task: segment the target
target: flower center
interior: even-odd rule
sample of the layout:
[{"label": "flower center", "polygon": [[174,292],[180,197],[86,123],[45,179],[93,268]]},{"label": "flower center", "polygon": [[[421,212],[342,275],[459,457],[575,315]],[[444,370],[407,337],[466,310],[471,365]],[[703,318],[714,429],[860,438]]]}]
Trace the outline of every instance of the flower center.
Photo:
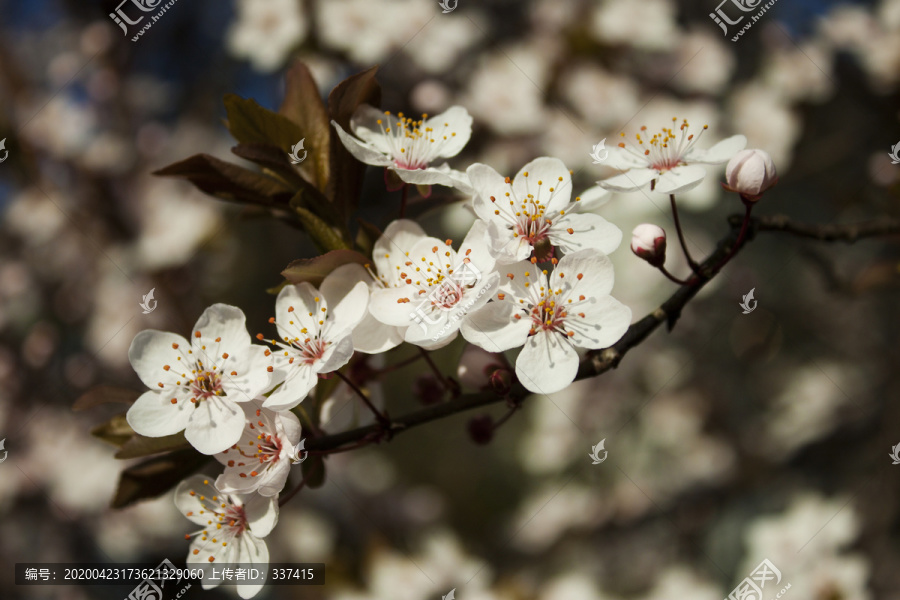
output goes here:
[{"label": "flower center", "polygon": [[449,123],[445,122],[438,132],[432,127],[426,126],[427,114],[423,114],[421,119],[417,120],[407,117],[401,112],[395,117],[391,117],[391,112],[385,111],[386,119],[377,120],[389,148],[390,155],[396,166],[403,169],[412,170],[425,169],[438,156],[443,143],[456,136],[455,132],[449,131]]},{"label": "flower center", "polygon": [[323,357],[328,345],[327,342],[319,338],[307,338],[302,341],[294,341],[292,345],[299,351],[300,359],[304,364],[311,365]]},{"label": "flower center", "polygon": [[191,383],[190,387],[192,395],[199,400],[204,400],[214,396],[221,396],[225,395],[222,385],[221,378],[219,374],[215,372],[203,370],[199,374]]},{"label": "flower center", "polygon": [[[690,126],[687,120],[683,120],[676,133],[674,128],[661,128],[660,132],[647,139],[647,126],[642,126],[640,132],[635,135],[637,146],[629,146],[622,142],[617,145],[646,162],[650,168],[662,173],[670,170],[685,163],[684,159],[700,138],[703,132],[708,129],[708,125],[704,125],[701,131],[696,135],[690,133]],[[673,125],[677,123],[677,118],[672,117]],[[624,131],[619,136],[625,138]]]},{"label": "flower center", "polygon": [[[189,494],[198,499],[202,507],[198,514],[203,515],[208,515],[208,528],[194,533],[185,535],[185,539],[189,539],[194,536],[199,535],[202,541],[227,547],[228,543],[242,535],[248,528],[247,518],[243,507],[234,503],[230,497],[214,495],[210,498],[190,489]],[[211,562],[215,561],[215,556],[211,553],[207,561]],[[192,551],[195,556],[200,553],[200,549],[196,548]],[[208,552],[209,544],[205,544],[203,549]],[[193,516],[193,511],[187,513],[188,518]],[[209,485],[208,480],[204,480],[204,485]]]},{"label": "flower center", "polygon": [[[274,425],[269,417],[262,416],[261,409],[256,409],[257,422],[248,422],[248,429],[259,432],[254,440],[246,437],[229,449],[224,451],[224,454],[229,454],[231,450],[236,450],[243,458],[248,459],[252,467],[256,467],[260,470],[239,471],[239,477],[256,477],[279,458],[283,445],[282,439],[278,436]],[[227,467],[244,467],[247,463],[238,458],[227,461]]]},{"label": "flower center", "polygon": [[565,319],[568,315],[563,304],[556,301],[558,294],[551,292],[542,298],[539,303],[533,306],[531,310],[532,328],[531,326],[530,335],[534,335],[539,330],[555,330],[565,333]]}]

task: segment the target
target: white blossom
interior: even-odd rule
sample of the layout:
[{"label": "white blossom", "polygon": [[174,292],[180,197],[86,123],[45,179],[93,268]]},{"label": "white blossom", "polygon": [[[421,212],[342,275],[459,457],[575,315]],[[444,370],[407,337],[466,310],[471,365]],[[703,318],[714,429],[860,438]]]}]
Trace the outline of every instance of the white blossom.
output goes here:
[{"label": "white blossom", "polygon": [[516,362],[516,374],[522,384],[531,392],[548,394],[560,390],[571,384],[577,373],[579,360],[576,348],[599,349],[607,347],[619,340],[628,328],[631,320],[631,310],[609,295],[613,286],[614,276],[612,263],[607,256],[592,250],[583,250],[563,257],[551,274],[526,261],[510,265],[495,299],[462,324],[462,333],[466,340],[491,352],[499,352],[525,345]]},{"label": "white blossom", "polygon": [[152,330],[141,331],[134,339],[129,350],[129,359],[136,373],[151,390],[142,394],[127,412],[127,421],[136,433],[150,437],[162,437],[185,430],[185,437],[200,453],[213,454],[222,451],[238,441],[244,428],[244,414],[238,403],[250,401],[271,388],[264,347],[252,345],[245,323],[245,316],[239,308],[222,304],[215,304],[205,310],[195,325],[190,342],[177,334]]}]

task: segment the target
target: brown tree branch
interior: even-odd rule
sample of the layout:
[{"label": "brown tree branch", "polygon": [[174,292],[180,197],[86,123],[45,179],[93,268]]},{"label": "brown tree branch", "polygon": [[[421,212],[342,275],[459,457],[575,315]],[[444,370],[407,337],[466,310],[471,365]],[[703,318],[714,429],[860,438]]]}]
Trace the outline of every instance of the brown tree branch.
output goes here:
[{"label": "brown tree branch", "polygon": [[[736,215],[729,218],[731,230],[718,244],[714,252],[699,265],[701,276],[691,280],[690,284],[681,287],[659,307],[632,325],[617,343],[606,349],[590,352],[580,364],[576,380],[598,376],[616,367],[628,351],[640,344],[663,323],[667,323],[669,331],[673,328],[685,306],[715,274],[715,267],[732,252],[733,246],[738,239],[743,216]],[[738,252],[760,232],[775,231],[826,242],[839,241],[850,243],[869,237],[900,235],[900,220],[887,218],[846,225],[821,225],[797,223],[782,215],[751,218],[749,231],[734,252]],[[415,426],[468,410],[507,400],[492,391],[463,395],[450,401],[422,409],[392,420],[389,432],[393,434]],[[382,427],[376,424],[330,435],[308,439],[306,445],[308,450],[327,451],[384,431]],[[518,402],[530,393],[517,381],[507,395]]]}]

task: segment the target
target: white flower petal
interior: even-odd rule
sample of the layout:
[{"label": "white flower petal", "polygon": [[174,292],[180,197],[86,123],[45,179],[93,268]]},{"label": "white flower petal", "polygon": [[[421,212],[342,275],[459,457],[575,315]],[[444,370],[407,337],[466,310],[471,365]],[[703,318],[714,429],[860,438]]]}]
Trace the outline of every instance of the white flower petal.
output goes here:
[{"label": "white flower petal", "polygon": [[657,171],[649,168],[636,168],[626,172],[598,182],[599,185],[605,189],[623,192],[633,191],[642,188],[658,177]]},{"label": "white flower petal", "polygon": [[588,298],[606,296],[611,292],[614,282],[614,268],[610,259],[604,255],[588,249],[567,255],[561,259],[551,275],[549,284],[551,289],[563,288],[569,298],[583,295]]},{"label": "white flower petal", "polygon": [[[190,343],[182,337],[176,334],[154,330],[143,330],[136,335],[130,346],[128,356],[131,364],[136,373],[144,384],[151,389],[157,388],[159,382],[168,382],[170,377],[164,369],[164,365],[177,365],[179,357],[190,348]],[[182,349],[180,351],[172,346]]]},{"label": "white flower petal", "polygon": [[276,498],[270,497],[263,497],[256,494],[246,495],[239,497],[243,504],[244,511],[250,530],[254,537],[263,538],[270,534],[277,523],[279,514],[279,506]]},{"label": "white flower petal", "polygon": [[495,260],[490,250],[490,235],[488,231],[488,225],[483,221],[479,220],[474,222],[461,245],[457,257],[458,263],[468,258],[468,268],[470,273],[476,269],[485,276],[494,269]]},{"label": "white flower petal", "polygon": [[413,317],[419,304],[424,296],[419,294],[419,289],[412,285],[405,285],[401,287],[380,289],[373,290],[370,301],[369,310],[374,317],[385,324],[405,327],[414,322]]},{"label": "white flower petal", "polygon": [[315,365],[317,373],[327,373],[335,371],[344,366],[349,361],[353,354],[352,336],[348,333],[345,337],[333,343],[327,357],[323,356],[323,360],[319,364]]},{"label": "white flower petal", "polygon": [[609,190],[605,189],[601,186],[597,185],[586,190],[578,196],[579,200],[571,205],[566,212],[574,212],[576,211],[581,213],[595,210],[606,204],[612,197],[612,195]]},{"label": "white flower petal", "polygon": [[659,177],[655,186],[655,191],[662,194],[675,194],[687,191],[696,187],[701,184],[706,174],[706,168],[695,165],[682,165],[662,173]]},{"label": "white flower petal", "polygon": [[[319,306],[328,306],[316,288],[306,281],[295,285],[286,285],[278,294],[275,307],[276,323],[280,341],[291,340],[297,338],[304,339],[310,334],[305,334],[300,330],[307,329],[311,334],[319,331],[317,312],[319,312]],[[316,298],[320,298],[318,304]]]},{"label": "white flower petal", "polygon": [[361,140],[363,144],[381,153],[387,157],[391,155],[393,149],[388,142],[388,137],[383,130],[394,117],[389,117],[381,110],[370,105],[364,104],[358,107],[351,118],[350,125],[351,132]]},{"label": "white flower petal", "polygon": [[280,368],[286,375],[282,385],[273,391],[264,402],[263,407],[277,411],[289,410],[304,400],[317,382],[317,375],[312,366],[304,364],[295,364]]},{"label": "white flower petal", "polygon": [[[613,345],[624,335],[631,324],[632,310],[611,296],[591,297],[588,302],[580,306],[580,311],[586,315],[583,319],[576,316],[571,316],[566,320],[570,330],[576,334],[570,337],[570,342],[576,346],[591,349],[602,349]],[[576,325],[570,326],[573,321]]]},{"label": "white flower petal", "polygon": [[126,414],[126,420],[133,430],[141,435],[149,437],[161,437],[174,434],[186,428],[195,407],[186,396],[176,397],[176,404],[171,403],[172,395],[162,392],[148,391],[141,395],[128,410]]},{"label": "white flower petal", "polygon": [[[444,112],[425,120],[424,127],[433,129],[434,144],[440,144],[436,156],[446,158],[456,156],[463,148],[470,139],[473,119],[464,107],[456,105],[449,108]],[[444,135],[447,139],[443,140]]]},{"label": "white flower petal", "polygon": [[[259,539],[252,535],[244,534],[241,541],[238,545],[238,551],[236,557],[236,562],[245,565],[263,566],[260,570],[264,576],[267,576],[267,567],[269,563],[269,555],[267,547],[264,541]],[[244,599],[248,599],[253,597],[261,591],[265,585],[265,581],[257,583],[246,583],[237,585],[237,591],[239,596]]]},{"label": "white flower petal", "polygon": [[266,392],[273,386],[271,374],[267,370],[271,360],[266,356],[267,348],[259,345],[250,345],[238,357],[242,360],[231,361],[231,357],[221,368],[221,385],[228,398],[235,402],[248,402]]},{"label": "white flower petal", "polygon": [[[191,338],[196,353],[201,346],[221,337],[221,342],[216,342],[219,352],[239,354],[251,344],[251,339],[246,327],[246,317],[240,308],[224,304],[214,304],[206,309],[195,324]],[[200,331],[201,337],[195,335]]]},{"label": "white flower petal", "polygon": [[[606,254],[613,252],[620,245],[623,235],[619,228],[598,215],[573,213],[564,215],[554,222],[548,236],[552,244],[559,247],[566,253],[570,253],[585,249],[594,249]],[[573,233],[568,233],[570,228]]]},{"label": "white flower petal", "polygon": [[211,455],[221,452],[238,442],[244,429],[245,417],[243,411],[238,404],[225,397],[213,397],[199,401],[185,429],[185,437],[190,444],[201,453]]},{"label": "white flower petal", "polygon": [[722,164],[727,162],[738,152],[746,147],[747,141],[746,137],[742,135],[734,135],[717,143],[710,148],[705,150],[697,148],[692,148],[685,157],[686,163],[717,164]]},{"label": "white flower petal", "polygon": [[633,153],[616,145],[605,149],[609,154],[602,164],[613,169],[623,171],[642,168],[648,168],[649,162],[642,157],[637,156]]},{"label": "white flower petal", "polygon": [[394,348],[403,342],[406,328],[389,325],[381,322],[369,312],[352,332],[353,345],[355,350],[369,354],[378,354]]},{"label": "white flower petal", "polygon": [[497,264],[509,264],[528,259],[532,255],[533,247],[524,236],[513,237],[510,228],[509,230],[506,226],[493,221],[488,224],[487,231],[490,242],[490,253],[496,260]]},{"label": "white flower petal", "polygon": [[516,375],[525,388],[535,393],[548,394],[562,390],[572,383],[577,373],[579,362],[578,356],[571,344],[560,335],[542,330],[529,337],[516,361]]},{"label": "white flower petal", "polygon": [[335,121],[331,121],[334,127],[340,140],[344,146],[352,156],[361,162],[374,166],[386,167],[395,164],[390,159],[377,149],[361,141],[345,132]]},{"label": "white flower petal", "polygon": [[461,324],[460,331],[467,341],[489,352],[495,353],[521,346],[526,342],[531,325],[531,319],[523,315],[518,320],[513,316],[522,312],[514,307],[511,302],[495,300],[472,314]]},{"label": "white flower petal", "polygon": [[337,270],[324,279],[319,290],[325,299],[328,310],[326,323],[328,336],[335,337],[350,333],[368,312],[369,288],[368,283],[361,281],[354,283],[341,272]]},{"label": "white flower petal", "polygon": [[472,194],[472,188],[464,172],[453,170],[446,163],[436,167],[430,167],[422,169],[406,169],[398,167],[391,167],[401,180],[408,184],[417,185],[442,185],[455,188],[468,195]]},{"label": "white flower petal", "polygon": [[[518,202],[524,202],[529,194],[533,195],[536,201],[542,203],[547,211],[555,211],[563,209],[568,205],[572,194],[572,184],[570,172],[560,159],[551,157],[540,157],[526,164],[519,172],[513,180],[513,194]],[[554,188],[553,193],[548,190]]]},{"label": "white flower petal", "polygon": [[373,261],[379,276],[384,278],[387,282],[392,283],[396,277],[396,267],[403,267],[406,260],[405,254],[422,238],[427,237],[424,231],[416,222],[406,219],[400,219],[390,223],[373,247]]},{"label": "white flower petal", "polygon": [[180,482],[174,493],[174,502],[178,511],[188,519],[194,523],[206,526],[209,520],[208,514],[201,514],[201,510],[206,512],[204,506],[199,499],[200,495],[211,497],[217,494],[218,490],[210,484],[211,479],[203,475],[193,475]]}]

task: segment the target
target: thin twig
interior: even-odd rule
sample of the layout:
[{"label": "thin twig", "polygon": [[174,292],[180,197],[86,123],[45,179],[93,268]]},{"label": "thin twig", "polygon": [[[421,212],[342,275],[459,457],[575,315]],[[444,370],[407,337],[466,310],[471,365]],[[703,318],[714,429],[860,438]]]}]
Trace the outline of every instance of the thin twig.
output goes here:
[{"label": "thin twig", "polygon": [[671,208],[678,238],[684,254],[691,269],[696,273],[698,273],[698,264],[692,257],[688,249],[685,239],[680,221],[676,200],[674,194],[670,194],[670,200]]},{"label": "thin twig", "polygon": [[348,377],[339,371],[335,371],[336,375],[344,381],[363,401],[366,406],[372,411],[380,426],[390,429],[390,420],[374,406],[364,392]]}]

